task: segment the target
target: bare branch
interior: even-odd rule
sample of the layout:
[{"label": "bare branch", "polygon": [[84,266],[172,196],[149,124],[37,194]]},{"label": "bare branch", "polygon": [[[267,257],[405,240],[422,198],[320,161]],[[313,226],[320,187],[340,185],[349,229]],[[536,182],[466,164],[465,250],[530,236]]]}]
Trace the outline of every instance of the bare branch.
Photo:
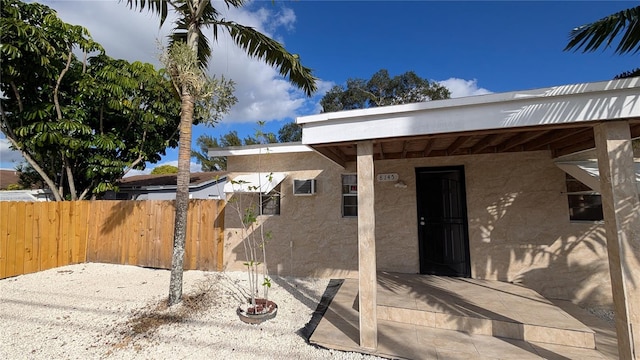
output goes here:
[{"label": "bare branch", "polygon": [[23,105],[21,99],[20,94],[18,90],[16,85],[15,85],[14,81],[11,81],[10,84],[15,96],[18,103],[18,108],[20,112],[23,112]]},{"label": "bare branch", "polygon": [[56,185],[53,181],[44,171],[30,155],[19,146],[15,139],[8,135],[7,138],[17,150],[19,150],[24,158],[41,177],[49,187],[53,194],[56,201],[63,201],[62,197],[59,191],[57,190]]},{"label": "bare branch", "polygon": [[146,129],[143,133],[143,135],[142,140],[139,147],[139,154],[138,158],[131,163],[128,168],[124,170],[123,176],[125,175],[143,160],[142,148],[146,140],[146,136],[147,132]]},{"label": "bare branch", "polygon": [[72,169],[71,168],[68,157],[67,157],[63,155],[64,162],[64,166],[66,170],[68,181],[71,199],[72,200],[77,200],[77,195],[75,186],[75,182]]},{"label": "bare branch", "polygon": [[78,200],[84,200],[85,196],[86,197],[90,190],[95,184],[95,180],[92,180],[89,186],[86,187],[78,198]]},{"label": "bare branch", "polygon": [[67,62],[65,67],[61,72],[57,80],[53,98],[58,118],[60,121],[62,118],[61,109],[59,104],[58,95],[60,85],[63,77],[66,73],[70,67],[71,62],[73,54],[72,51],[72,45],[70,45],[68,54],[67,58]]}]

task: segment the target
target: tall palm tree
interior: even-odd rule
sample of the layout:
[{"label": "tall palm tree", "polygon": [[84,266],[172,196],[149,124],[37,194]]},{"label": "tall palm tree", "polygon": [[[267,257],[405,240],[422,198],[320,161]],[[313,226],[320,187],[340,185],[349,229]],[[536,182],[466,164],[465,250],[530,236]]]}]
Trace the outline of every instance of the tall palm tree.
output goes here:
[{"label": "tall palm tree", "polygon": [[[615,39],[620,35],[622,35],[614,52],[621,55],[631,53],[637,53],[640,49],[640,5],[612,14],[594,22],[577,27],[570,32],[569,41],[564,51],[572,50],[577,51],[582,49],[582,52],[592,52],[603,46],[607,47],[611,46]],[[626,72],[617,76],[616,78],[636,76],[640,75],[640,68]]]},{"label": "tall palm tree", "polygon": [[[147,10],[159,16],[162,27],[170,10],[176,13],[178,17],[171,35],[171,43],[179,41],[184,42],[197,54],[199,65],[204,69],[211,54],[209,41],[202,31],[206,28],[212,28],[215,41],[220,30],[227,31],[235,43],[249,55],[279,69],[279,73],[288,78],[291,83],[305,92],[308,97],[316,90],[315,78],[310,69],[302,65],[298,55],[289,53],[281,44],[256,30],[222,18],[210,0],[127,0],[128,7],[141,11]],[[194,111],[194,98],[187,87],[183,86],[180,94],[182,106],[180,126],[176,204],[175,226],[171,276],[169,295],[169,305],[178,304],[182,299],[182,282],[188,203],[188,187],[190,175],[191,133]],[[245,5],[246,0],[222,0],[227,7],[239,8]]]}]

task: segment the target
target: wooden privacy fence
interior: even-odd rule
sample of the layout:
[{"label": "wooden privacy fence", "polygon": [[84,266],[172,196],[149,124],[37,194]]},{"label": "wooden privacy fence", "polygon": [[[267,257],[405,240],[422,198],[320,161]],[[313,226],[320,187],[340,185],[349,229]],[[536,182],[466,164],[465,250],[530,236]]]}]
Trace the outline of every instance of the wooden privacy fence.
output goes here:
[{"label": "wooden privacy fence", "polygon": [[[170,268],[173,245],[174,201],[65,201],[61,202],[0,202],[0,278],[35,272],[70,264],[89,262],[136,265],[157,268]],[[185,269],[222,270],[223,257],[224,200],[190,200],[184,265]]]}]

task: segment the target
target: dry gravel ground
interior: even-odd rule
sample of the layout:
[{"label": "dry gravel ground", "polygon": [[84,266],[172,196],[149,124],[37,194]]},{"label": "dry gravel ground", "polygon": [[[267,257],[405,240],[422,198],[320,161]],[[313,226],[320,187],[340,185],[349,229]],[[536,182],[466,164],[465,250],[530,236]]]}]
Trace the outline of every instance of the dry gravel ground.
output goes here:
[{"label": "dry gravel ground", "polygon": [[214,272],[188,271],[184,274],[184,302],[167,310],[166,305],[170,271],[129,266],[89,263],[58,268],[36,273],[0,280],[0,359],[328,359],[375,359],[370,356],[318,348],[308,344],[303,334],[329,281],[325,279],[274,277],[269,297],[280,306],[276,317],[260,325],[248,325],[239,321],[236,310],[247,287],[247,274],[242,272],[218,273]]}]

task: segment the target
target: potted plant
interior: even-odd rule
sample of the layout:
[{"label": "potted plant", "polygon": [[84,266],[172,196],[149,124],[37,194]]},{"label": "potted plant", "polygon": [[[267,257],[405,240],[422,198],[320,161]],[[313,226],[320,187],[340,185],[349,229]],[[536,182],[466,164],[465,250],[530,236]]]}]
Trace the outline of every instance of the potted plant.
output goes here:
[{"label": "potted plant", "polygon": [[[262,210],[268,197],[262,194],[263,185],[273,181],[273,173],[259,172],[255,183],[239,180],[230,180],[234,190],[234,196],[229,203],[236,212],[239,218],[241,226],[241,236],[246,258],[244,265],[246,266],[249,280],[249,291],[246,301],[238,307],[237,312],[241,320],[248,323],[256,324],[275,317],[278,309],[277,304],[269,299],[268,293],[272,283],[268,273],[266,250],[266,246],[271,237],[271,233],[265,230],[263,221]],[[260,169],[260,155],[258,155],[258,169]],[[258,132],[258,138],[263,138],[262,132]]]}]

